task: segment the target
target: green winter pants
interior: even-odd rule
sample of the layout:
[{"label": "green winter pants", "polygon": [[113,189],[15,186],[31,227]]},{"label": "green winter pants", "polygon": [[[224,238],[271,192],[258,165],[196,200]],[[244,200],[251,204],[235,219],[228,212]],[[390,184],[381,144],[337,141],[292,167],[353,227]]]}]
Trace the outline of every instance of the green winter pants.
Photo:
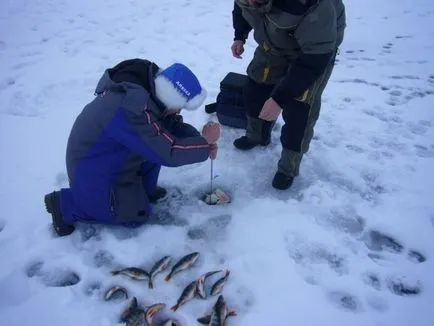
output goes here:
[{"label": "green winter pants", "polygon": [[[291,100],[286,107],[282,108],[282,117],[285,123],[282,128],[280,140],[282,145],[282,154],[278,164],[278,170],[289,176],[297,176],[299,173],[299,169],[303,154],[309,150],[309,146],[314,134],[314,127],[320,115],[321,104],[321,100],[323,92],[326,87],[334,67],[335,55],[326,68],[324,72],[314,83],[300,98]],[[249,117],[257,119],[264,103],[269,97],[274,87],[286,74],[290,66],[290,61],[286,58],[282,56],[274,55],[258,47],[255,51],[254,56],[247,69],[247,73],[252,81],[247,85],[245,90],[247,113]],[[250,90],[254,84],[255,91]],[[259,136],[261,131],[257,130]],[[262,88],[262,92],[258,90]]]}]

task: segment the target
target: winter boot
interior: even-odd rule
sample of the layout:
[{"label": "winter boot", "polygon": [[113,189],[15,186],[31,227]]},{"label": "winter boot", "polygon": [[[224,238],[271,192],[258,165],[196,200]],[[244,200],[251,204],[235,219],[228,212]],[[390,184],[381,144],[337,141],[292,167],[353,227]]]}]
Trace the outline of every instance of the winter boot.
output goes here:
[{"label": "winter boot", "polygon": [[157,186],[155,190],[152,194],[148,195],[148,197],[151,203],[155,203],[159,200],[165,198],[167,194],[167,190],[165,188]]},{"label": "winter boot", "polygon": [[270,144],[271,138],[271,132],[274,122],[270,122],[255,118],[247,116],[247,122],[246,135],[239,138],[235,140],[233,144],[237,148],[241,150],[249,150],[259,145],[262,146],[266,146]]},{"label": "winter boot", "polygon": [[60,210],[59,195],[60,193],[55,191],[49,194],[45,195],[44,201],[47,212],[52,215],[52,224],[55,231],[60,237],[66,236],[71,234],[76,228],[72,225],[66,224],[63,220]]},{"label": "winter boot", "polygon": [[285,190],[291,187],[295,176],[299,175],[299,169],[301,161],[303,154],[286,149],[282,149],[281,157],[278,163],[278,169],[273,179],[272,184],[273,187],[279,190]]},{"label": "winter boot", "polygon": [[278,171],[275,175],[272,182],[272,186],[276,189],[280,190],[284,190],[288,189],[292,185],[294,178],[295,177],[285,175],[284,173]]}]

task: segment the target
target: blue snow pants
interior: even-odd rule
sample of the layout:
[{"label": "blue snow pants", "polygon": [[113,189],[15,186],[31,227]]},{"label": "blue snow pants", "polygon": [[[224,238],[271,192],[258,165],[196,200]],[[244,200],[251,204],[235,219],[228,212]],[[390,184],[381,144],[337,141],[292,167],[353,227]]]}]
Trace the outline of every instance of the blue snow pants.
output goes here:
[{"label": "blue snow pants", "polygon": [[[117,224],[134,227],[145,223],[151,212],[151,206],[147,197],[143,199],[146,203],[147,209],[143,219],[143,223],[136,222],[120,223],[115,220],[114,216],[110,210],[110,204],[107,194],[111,190],[103,191],[103,194],[99,193],[92,193],[87,190],[92,187],[86,184],[87,180],[76,180],[71,188],[64,188],[60,190],[60,210],[63,216],[64,222],[68,224],[73,224],[77,222],[101,224]],[[146,195],[147,194],[152,194],[156,188],[161,168],[161,165],[155,164],[150,162],[146,162],[142,165],[141,172]]]}]

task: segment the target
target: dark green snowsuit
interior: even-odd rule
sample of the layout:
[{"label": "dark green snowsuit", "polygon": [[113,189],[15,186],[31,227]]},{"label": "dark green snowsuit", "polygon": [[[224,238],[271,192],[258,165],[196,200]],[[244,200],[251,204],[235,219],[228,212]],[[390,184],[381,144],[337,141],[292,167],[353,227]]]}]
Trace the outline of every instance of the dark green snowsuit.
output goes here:
[{"label": "dark green snowsuit", "polygon": [[245,100],[248,116],[248,126],[244,140],[263,145],[269,144],[272,124],[258,118],[264,102],[271,97],[281,106],[284,123],[281,133],[282,154],[278,164],[278,172],[292,178],[298,175],[303,154],[307,152],[314,132],[314,126],[319,116],[321,105],[321,97],[333,70],[337,50],[343,40],[346,23],[345,7],[342,0],[267,0],[261,5],[251,6],[244,0],[235,0],[233,15],[233,24],[235,32],[235,40],[245,41],[253,28],[254,38],[258,44],[254,56],[246,71],[250,80],[245,90]]}]

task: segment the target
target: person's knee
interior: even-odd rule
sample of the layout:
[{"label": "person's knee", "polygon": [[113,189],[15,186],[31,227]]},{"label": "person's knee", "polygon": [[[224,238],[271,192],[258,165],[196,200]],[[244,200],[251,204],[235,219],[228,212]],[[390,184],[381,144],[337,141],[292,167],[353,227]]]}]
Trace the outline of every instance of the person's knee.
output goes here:
[{"label": "person's knee", "polygon": [[272,85],[262,84],[256,82],[249,78],[249,80],[244,89],[243,95],[247,114],[253,117],[258,117],[266,100],[268,100],[274,87]]}]

